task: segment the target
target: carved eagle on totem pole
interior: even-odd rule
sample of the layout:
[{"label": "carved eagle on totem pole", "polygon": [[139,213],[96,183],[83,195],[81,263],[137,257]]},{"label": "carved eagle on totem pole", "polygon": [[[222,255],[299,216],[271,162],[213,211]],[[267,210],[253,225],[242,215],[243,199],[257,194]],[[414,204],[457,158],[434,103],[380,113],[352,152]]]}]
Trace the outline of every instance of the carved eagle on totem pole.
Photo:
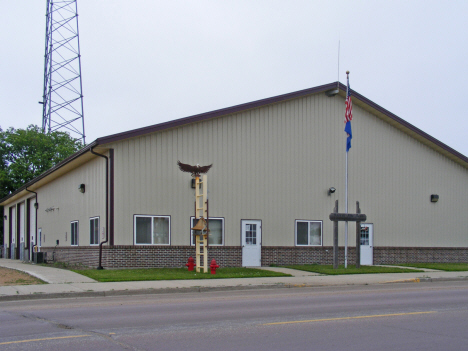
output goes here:
[{"label": "carved eagle on totem pole", "polygon": [[202,174],[206,174],[212,166],[212,164],[205,166],[201,166],[198,164],[194,166],[187,164],[182,163],[179,161],[177,161],[178,166],[181,171],[191,173],[192,177],[199,177],[201,173]]}]

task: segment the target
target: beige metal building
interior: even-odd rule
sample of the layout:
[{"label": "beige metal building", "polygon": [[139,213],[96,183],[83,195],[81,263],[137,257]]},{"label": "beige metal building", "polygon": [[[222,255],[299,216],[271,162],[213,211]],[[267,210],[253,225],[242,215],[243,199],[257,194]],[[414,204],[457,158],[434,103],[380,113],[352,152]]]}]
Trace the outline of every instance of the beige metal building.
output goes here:
[{"label": "beige metal building", "polygon": [[[195,251],[191,230],[194,213],[194,194],[190,175],[179,170],[176,161],[192,164],[213,165],[208,174],[210,229],[209,256],[223,266],[251,266],[296,263],[332,263],[333,225],[329,218],[337,199],[340,212],[344,212],[345,180],[345,154],[344,111],[346,86],[332,82],[326,85],[100,138],[69,158],[0,201],[4,207],[5,255],[14,259],[31,259],[34,245],[51,259],[94,266],[98,264],[100,243],[102,248],[102,266],[109,267],[183,266]],[[468,262],[468,234],[464,221],[468,208],[468,158],[357,93],[353,91],[353,138],[349,158],[349,210],[354,213],[357,200],[368,219],[361,227],[361,264],[370,264],[437,261]],[[355,228],[350,224],[349,243],[349,262],[354,263]],[[339,224],[340,261],[343,262],[344,224]]]}]

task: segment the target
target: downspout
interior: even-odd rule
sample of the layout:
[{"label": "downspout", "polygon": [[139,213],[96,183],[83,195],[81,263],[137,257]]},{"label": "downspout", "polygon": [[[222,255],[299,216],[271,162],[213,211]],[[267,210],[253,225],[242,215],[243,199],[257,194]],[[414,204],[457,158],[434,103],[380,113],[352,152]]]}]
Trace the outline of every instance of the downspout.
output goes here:
[{"label": "downspout", "polygon": [[102,264],[102,245],[108,242],[108,210],[109,204],[108,191],[108,187],[109,165],[109,161],[108,157],[102,154],[97,153],[93,151],[93,148],[91,148],[90,151],[93,154],[102,157],[106,159],[106,184],[105,188],[106,204],[106,240],[100,243],[99,246],[99,264],[97,268],[98,270],[102,270],[103,269]]},{"label": "downspout", "polygon": [[[31,193],[34,193],[36,197],[35,206],[34,204],[36,214],[35,215],[35,245],[33,246],[37,246],[38,243],[37,238],[37,232],[38,214],[38,209],[39,205],[38,200],[38,194],[34,191],[28,190],[26,186],[25,190]],[[33,247],[33,252],[31,253],[34,253],[34,249]]]}]

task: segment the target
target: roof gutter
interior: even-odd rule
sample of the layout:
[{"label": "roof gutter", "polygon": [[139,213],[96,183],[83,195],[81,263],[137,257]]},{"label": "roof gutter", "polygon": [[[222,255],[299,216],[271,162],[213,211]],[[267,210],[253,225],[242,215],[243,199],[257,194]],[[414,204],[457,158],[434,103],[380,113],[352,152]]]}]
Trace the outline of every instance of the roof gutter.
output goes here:
[{"label": "roof gutter", "polygon": [[105,158],[106,162],[106,180],[105,184],[106,208],[105,212],[106,218],[106,237],[105,241],[100,242],[99,247],[99,264],[97,268],[99,270],[105,269],[102,266],[102,245],[108,242],[109,237],[108,236],[108,230],[109,198],[109,188],[108,184],[109,174],[109,160],[107,156],[94,152],[93,147],[90,147],[90,152],[95,155]]}]

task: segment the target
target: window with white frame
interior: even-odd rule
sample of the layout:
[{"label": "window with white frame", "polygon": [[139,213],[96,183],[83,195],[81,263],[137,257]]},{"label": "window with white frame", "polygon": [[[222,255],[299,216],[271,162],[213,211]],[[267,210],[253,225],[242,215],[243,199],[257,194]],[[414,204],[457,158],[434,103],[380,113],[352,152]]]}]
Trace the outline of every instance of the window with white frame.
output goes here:
[{"label": "window with white frame", "polygon": [[71,245],[74,246],[78,246],[78,221],[72,221],[71,224],[71,232],[70,230],[71,236]]},{"label": "window with white frame", "polygon": [[322,221],[297,220],[296,219],[295,232],[295,241],[297,246],[322,246]]},{"label": "window with white frame", "polygon": [[[209,230],[208,241],[208,245],[219,246],[224,246],[224,218],[220,218],[210,217],[208,221]],[[195,245],[195,237],[194,232],[195,231],[191,230],[191,245]],[[191,217],[191,229],[196,225],[197,221],[195,217]]]},{"label": "window with white frame", "polygon": [[134,241],[136,245],[170,245],[170,216],[163,216],[141,215],[134,215]]},{"label": "window with white frame", "polygon": [[90,245],[98,245],[99,243],[99,217],[93,217],[95,218],[90,218]]}]

